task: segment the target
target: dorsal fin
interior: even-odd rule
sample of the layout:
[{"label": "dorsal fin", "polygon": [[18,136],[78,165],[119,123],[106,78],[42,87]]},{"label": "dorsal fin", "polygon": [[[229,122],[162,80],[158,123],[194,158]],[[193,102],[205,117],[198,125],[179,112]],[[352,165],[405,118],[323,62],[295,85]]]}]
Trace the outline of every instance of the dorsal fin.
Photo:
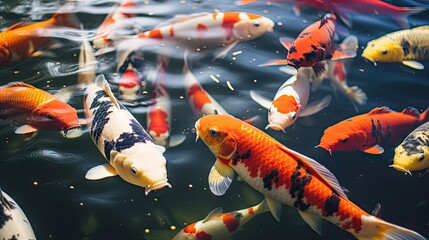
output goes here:
[{"label": "dorsal fin", "polygon": [[412,107],[408,107],[406,108],[401,112],[404,114],[413,116],[417,118],[420,118],[420,114],[418,110],[416,108]]},{"label": "dorsal fin", "polygon": [[155,26],[155,29],[165,26],[182,22],[195,18],[203,16],[210,14],[214,14],[213,13],[207,12],[200,12],[202,13],[184,14],[178,14],[176,15],[172,18],[160,24]]},{"label": "dorsal fin", "polygon": [[215,218],[216,216],[223,213],[223,209],[221,207],[217,207],[219,208],[216,208],[210,212],[204,220],[202,220],[202,223],[204,223],[210,220],[211,219]]},{"label": "dorsal fin", "polygon": [[283,151],[290,155],[292,155],[299,159],[307,168],[311,169],[314,175],[319,177],[322,180],[335,191],[338,195],[343,197],[347,199],[347,197],[337,179],[328,169],[313,159],[310,158],[292,150],[278,143],[278,147]]},{"label": "dorsal fin", "polygon": [[34,89],[35,87],[26,83],[22,82],[12,82],[4,86],[7,87],[25,87],[32,88]]},{"label": "dorsal fin", "polygon": [[95,80],[96,85],[104,90],[109,97],[113,104],[119,109],[121,109],[120,105],[116,98],[114,96],[108,83],[103,74],[99,74]]},{"label": "dorsal fin", "polygon": [[6,199],[3,195],[3,192],[0,187],[0,203],[6,207],[4,208],[8,208],[6,209],[11,210],[12,207],[10,203]]},{"label": "dorsal fin", "polygon": [[429,26],[418,26],[420,27],[416,27],[410,30],[429,30]]},{"label": "dorsal fin", "polygon": [[20,22],[16,23],[5,30],[5,32],[8,31],[20,28],[28,25],[32,24],[34,23],[28,22]]},{"label": "dorsal fin", "polygon": [[389,108],[385,106],[382,107],[378,107],[371,110],[368,114],[369,115],[381,114],[386,113],[395,112]]}]

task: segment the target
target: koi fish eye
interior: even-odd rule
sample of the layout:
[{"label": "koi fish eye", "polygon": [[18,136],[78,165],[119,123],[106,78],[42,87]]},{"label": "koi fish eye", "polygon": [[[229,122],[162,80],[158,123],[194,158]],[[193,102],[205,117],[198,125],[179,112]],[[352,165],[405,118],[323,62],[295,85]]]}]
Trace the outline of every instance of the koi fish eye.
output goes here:
[{"label": "koi fish eye", "polygon": [[54,119],[54,116],[50,113],[48,113],[47,116],[48,119]]},{"label": "koi fish eye", "polygon": [[135,166],[131,166],[131,173],[135,176],[137,176],[137,172],[138,172],[137,168]]},{"label": "koi fish eye", "polygon": [[382,54],[384,54],[384,55],[388,53],[388,50],[384,49],[382,50]]},{"label": "koi fish eye", "polygon": [[260,23],[259,22],[255,22],[252,24],[256,27],[259,27],[260,25]]},{"label": "koi fish eye", "polygon": [[423,155],[425,154],[421,154],[419,157],[419,161],[423,161],[425,156]]},{"label": "koi fish eye", "polygon": [[209,130],[210,135],[213,137],[217,137],[219,134],[219,133],[215,128],[214,130],[213,128]]},{"label": "koi fish eye", "polygon": [[341,142],[346,143],[349,139],[347,136],[345,139],[344,137],[341,141]]}]

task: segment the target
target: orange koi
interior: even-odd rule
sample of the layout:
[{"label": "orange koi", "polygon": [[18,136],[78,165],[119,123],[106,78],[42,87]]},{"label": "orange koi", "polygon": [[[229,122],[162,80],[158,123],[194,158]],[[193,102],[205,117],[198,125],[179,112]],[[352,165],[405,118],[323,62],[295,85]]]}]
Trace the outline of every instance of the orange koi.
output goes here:
[{"label": "orange koi", "polygon": [[26,125],[19,127],[16,131],[17,134],[24,134],[34,132],[40,129],[58,131],[63,130],[66,136],[69,130],[80,127],[76,109],[65,103],[59,100],[49,93],[28,84],[21,82],[14,82],[0,88],[0,117],[19,117]]},{"label": "orange koi", "polygon": [[209,186],[214,195],[223,195],[229,187],[236,173],[248,184],[256,190],[264,195],[271,212],[276,219],[280,219],[282,204],[294,207],[313,230],[321,234],[322,219],[327,220],[361,240],[397,240],[404,239],[425,240],[423,236],[415,232],[387,222],[377,217],[372,216],[361,209],[349,200],[335,177],[330,171],[316,161],[286,147],[262,131],[238,119],[228,115],[211,115],[200,118],[195,125],[197,136],[201,138],[217,158],[209,174]]},{"label": "orange koi", "polygon": [[292,42],[288,42],[285,38],[281,38],[280,40],[282,44],[288,51],[288,55],[286,60],[274,60],[264,64],[261,66],[280,65],[289,65],[297,70],[301,67],[312,67],[318,77],[327,71],[326,62],[323,60],[335,60],[356,57],[356,51],[335,51],[333,45],[334,41],[335,23],[336,19],[335,15],[330,14],[326,14],[323,19],[312,24],[303,30],[298,36],[296,40]]},{"label": "orange koi", "polygon": [[36,23],[32,23],[20,22],[13,25],[3,32],[0,33],[0,64],[10,64],[29,57],[38,56],[44,56],[48,54],[41,51],[42,48],[56,47],[56,44],[52,38],[47,36],[43,31],[57,27],[65,27],[78,28],[79,26],[73,14],[70,13],[70,8],[71,4],[67,4],[50,18],[44,21]]},{"label": "orange koi", "polygon": [[376,107],[368,113],[359,115],[342,121],[326,129],[318,146],[328,151],[332,154],[333,151],[353,151],[357,150],[372,154],[380,154],[384,152],[383,146],[395,146],[401,143],[406,136],[418,126],[425,122],[429,121],[429,108],[421,114],[416,108],[409,107],[400,112],[396,112],[386,107]]}]

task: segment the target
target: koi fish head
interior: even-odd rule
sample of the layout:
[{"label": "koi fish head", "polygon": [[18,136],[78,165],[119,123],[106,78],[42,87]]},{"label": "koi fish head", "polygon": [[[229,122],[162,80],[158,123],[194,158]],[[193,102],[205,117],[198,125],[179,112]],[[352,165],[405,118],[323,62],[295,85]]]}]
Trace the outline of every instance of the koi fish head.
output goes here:
[{"label": "koi fish head", "polygon": [[132,69],[127,69],[124,73],[120,79],[119,84],[119,98],[127,102],[131,102],[131,103],[136,101],[142,93],[142,83],[136,71]]},{"label": "koi fish head", "polygon": [[327,150],[331,155],[333,151],[352,151],[356,150],[361,149],[365,142],[366,138],[366,133],[362,131],[358,131],[343,125],[341,123],[330,127],[325,130],[323,135],[318,146],[325,150]]},{"label": "koi fish head", "polygon": [[270,128],[274,130],[279,130],[284,131],[284,129],[288,127],[294,123],[296,119],[300,107],[297,103],[296,100],[293,96],[287,95],[283,95],[278,98],[274,100],[271,106],[268,111],[268,119],[269,123],[266,128]]},{"label": "koi fish head", "polygon": [[197,138],[201,138],[204,143],[208,146],[215,156],[219,156],[228,160],[237,149],[237,142],[235,134],[233,129],[240,129],[242,122],[239,120],[229,115],[208,115],[204,116],[197,121],[195,125],[196,130]]},{"label": "koi fish head", "polygon": [[402,61],[404,54],[403,50],[400,45],[385,37],[381,37],[381,38],[370,41],[367,45],[362,54],[362,58],[363,57],[374,63],[379,62],[398,62]]},{"label": "koi fish head", "polygon": [[262,35],[268,31],[273,31],[274,23],[272,20],[263,16],[254,14],[246,13],[240,13],[240,20],[233,25],[233,34],[235,39],[242,40],[248,40],[256,38]]},{"label": "koi fish head", "polygon": [[131,148],[123,150],[119,153],[111,154],[110,161],[115,167],[119,175],[126,181],[132,184],[145,188],[146,195],[151,191],[161,189],[167,186],[171,188],[171,185],[168,183],[166,167],[166,159],[158,148],[159,147],[151,143],[137,143]]},{"label": "koi fish head", "polygon": [[395,149],[395,155],[393,161],[392,167],[399,171],[412,174],[409,171],[417,171],[427,169],[429,168],[429,147],[425,146],[415,146],[411,143],[403,143]]},{"label": "koi fish head", "polygon": [[40,104],[33,112],[33,117],[31,125],[39,129],[42,129],[58,131],[63,130],[67,136],[67,131],[80,127],[76,109],[65,103],[57,99],[53,99]]}]

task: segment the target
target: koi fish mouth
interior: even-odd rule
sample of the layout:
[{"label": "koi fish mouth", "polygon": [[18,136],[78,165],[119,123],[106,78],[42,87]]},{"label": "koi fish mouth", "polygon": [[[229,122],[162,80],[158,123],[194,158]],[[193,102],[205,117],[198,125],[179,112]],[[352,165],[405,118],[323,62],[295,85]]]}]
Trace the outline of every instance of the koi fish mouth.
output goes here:
[{"label": "koi fish mouth", "polygon": [[285,132],[285,131],[283,127],[278,124],[274,123],[270,123],[264,128],[266,129],[271,128],[271,129],[279,131],[280,129],[284,134]]},{"label": "koi fish mouth", "polygon": [[375,67],[376,65],[377,67],[377,63],[375,59],[369,56],[368,55],[366,52],[363,52],[363,54],[361,56],[367,60],[373,63]]},{"label": "koi fish mouth", "polygon": [[394,169],[399,171],[401,172],[405,172],[405,173],[410,175],[411,176],[412,176],[411,172],[403,167],[402,167],[398,165],[392,164],[394,165],[389,165],[389,167],[393,167]]},{"label": "koi fish mouth", "polygon": [[315,148],[319,148],[319,147],[329,152],[332,157],[332,149],[326,145],[325,145],[321,143],[322,144],[320,144],[316,146],[315,147]]},{"label": "koi fish mouth", "polygon": [[150,185],[148,185],[145,189],[145,195],[147,195],[152,191],[161,189],[167,186],[167,187],[172,188],[171,184],[169,184],[167,179],[161,181],[154,183],[156,184]]},{"label": "koi fish mouth", "polygon": [[79,124],[75,124],[77,125],[73,125],[62,131],[64,137],[67,138],[74,138],[74,136],[78,134],[80,131],[80,129],[81,125]]}]

